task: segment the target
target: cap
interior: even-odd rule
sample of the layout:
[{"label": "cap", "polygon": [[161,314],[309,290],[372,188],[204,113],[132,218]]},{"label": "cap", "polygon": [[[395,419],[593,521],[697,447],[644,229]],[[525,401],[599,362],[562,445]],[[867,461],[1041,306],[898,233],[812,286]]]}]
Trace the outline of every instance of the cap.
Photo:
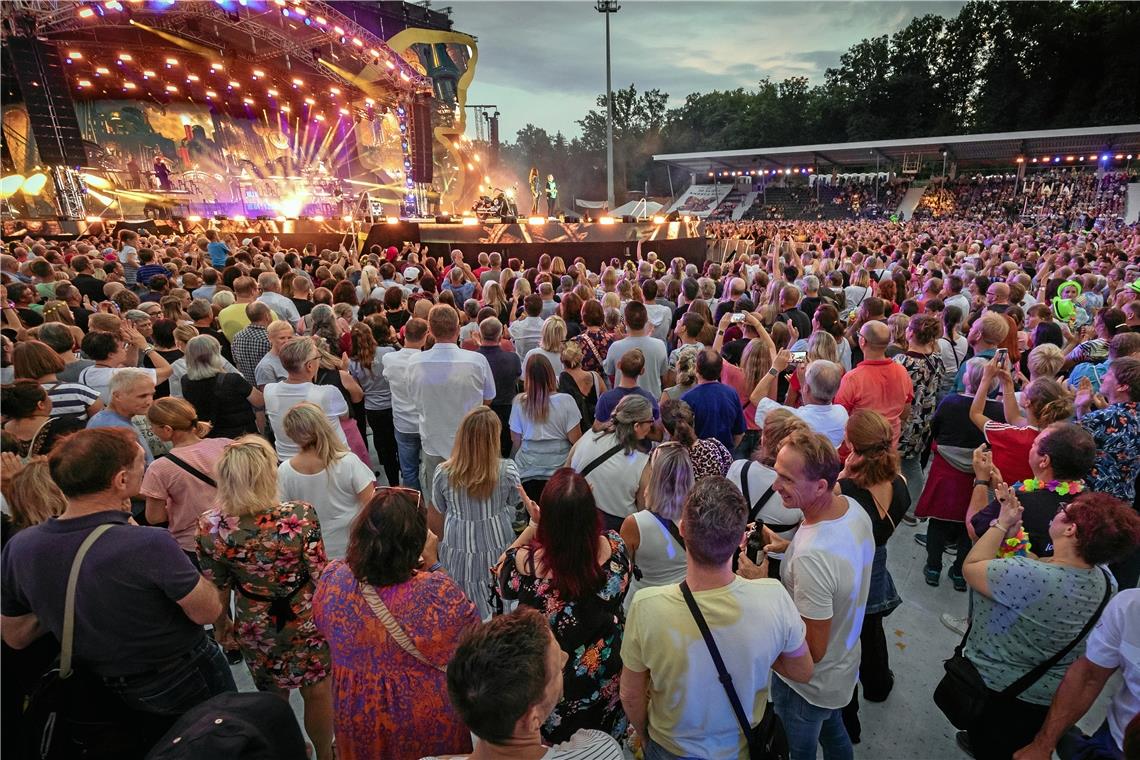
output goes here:
[{"label": "cap", "polygon": [[417,280],[420,274],[420,270],[416,267],[409,267],[404,270],[403,274],[405,281],[412,281]]}]

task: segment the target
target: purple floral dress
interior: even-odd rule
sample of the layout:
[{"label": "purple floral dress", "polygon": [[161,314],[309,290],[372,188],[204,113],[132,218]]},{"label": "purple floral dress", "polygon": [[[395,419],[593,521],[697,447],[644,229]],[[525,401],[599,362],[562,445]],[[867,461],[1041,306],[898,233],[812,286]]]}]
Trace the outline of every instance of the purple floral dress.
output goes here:
[{"label": "purple floral dress", "polygon": [[619,679],[622,668],[620,650],[625,622],[623,603],[629,585],[631,565],[624,542],[618,533],[608,530],[604,535],[611,547],[611,556],[602,567],[604,579],[601,588],[593,595],[579,599],[567,600],[562,598],[551,580],[520,572],[516,563],[517,549],[508,550],[499,586],[502,597],[536,609],[546,615],[559,645],[569,655],[563,674],[564,686],[563,697],[543,726],[542,735],[551,744],[567,741],[578,729],[599,729],[618,739],[624,738],[629,724],[619,699]]},{"label": "purple floral dress", "polygon": [[290,500],[253,515],[233,516],[212,508],[199,518],[197,541],[202,573],[220,588],[231,587],[236,593],[235,634],[256,686],[260,689],[294,689],[320,682],[331,673],[329,648],[313,622],[312,603],[315,584],[327,561],[318,518],[311,504]]}]

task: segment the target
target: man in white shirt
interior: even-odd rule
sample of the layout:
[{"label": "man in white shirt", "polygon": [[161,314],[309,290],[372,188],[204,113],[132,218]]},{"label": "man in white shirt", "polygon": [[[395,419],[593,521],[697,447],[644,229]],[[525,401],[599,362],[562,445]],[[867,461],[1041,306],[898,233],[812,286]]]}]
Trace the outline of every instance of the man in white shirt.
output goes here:
[{"label": "man in white shirt", "polygon": [[419,428],[419,416],[408,379],[409,362],[422,352],[428,334],[428,324],[424,319],[413,318],[405,324],[404,348],[384,356],[382,374],[389,384],[396,442],[403,486],[420,490],[419,470],[421,457],[421,446]]},{"label": "man in white shirt", "polygon": [[349,407],[340,391],[334,386],[316,385],[312,382],[320,365],[320,353],[310,337],[300,337],[291,340],[279,351],[282,363],[288,375],[285,381],[266,384],[264,391],[266,413],[273,431],[276,450],[280,460],[285,460],[299,453],[299,446],[286,434],[283,422],[285,414],[294,406],[307,401],[316,404],[323,410],[339,440],[347,446],[347,441],[340,423],[341,418],[348,418]]},{"label": "man in white shirt", "polygon": [[301,318],[296,305],[293,301],[280,293],[281,281],[274,272],[263,272],[258,277],[257,283],[261,293],[257,300],[265,304],[271,308],[278,318],[288,321],[291,325],[295,325]]},{"label": "man in white shirt", "polygon": [[666,305],[660,304],[657,300],[659,290],[657,280],[647,279],[642,286],[645,305],[651,330],[651,335],[663,342],[667,342],[672,325],[673,309]]},{"label": "man in white shirt", "polygon": [[[1118,593],[1109,603],[1087,640],[1085,653],[1069,667],[1056,693],[1044,722],[1032,743],[1014,754],[1015,760],[1050,760],[1059,741],[1058,753],[1062,758],[1091,757],[1122,757],[1126,730],[1140,712],[1140,589],[1128,589]],[[1109,701],[1106,719],[1092,736],[1064,732],[1088,711],[1112,675],[1119,670],[1122,676],[1119,688]]]},{"label": "man in white shirt", "polygon": [[[710,630],[714,642],[732,679],[731,683],[753,727],[763,718],[772,670],[800,683],[810,679],[814,666],[805,638],[806,627],[790,597],[778,581],[767,579],[747,580],[732,573],[732,559],[744,535],[748,511],[741,492],[722,476],[710,476],[697,481],[687,497],[677,529],[685,540],[686,584]],[[669,585],[641,589],[633,599],[623,640],[620,692],[624,710],[647,748],[646,757],[671,756],[715,758],[735,758],[746,752],[746,742],[726,692],[718,682],[717,669],[679,586]]]},{"label": "man in white shirt", "polygon": [[648,313],[644,304],[632,300],[625,305],[624,315],[628,336],[613,343],[608,350],[604,363],[604,371],[613,381],[612,385],[616,385],[620,382],[621,374],[618,364],[622,356],[627,352],[634,349],[640,349],[645,359],[645,370],[638,379],[638,385],[654,398],[660,398],[664,379],[669,369],[667,358],[668,353],[665,343],[650,334],[651,327],[648,321]]},{"label": "man in white shirt", "polygon": [[819,359],[812,362],[804,373],[801,389],[804,404],[799,407],[787,407],[769,398],[769,392],[778,377],[789,365],[791,354],[786,350],[781,350],[774,360],[771,370],[761,379],[752,395],[752,401],[756,406],[755,423],[762,428],[769,412],[784,408],[804,420],[812,430],[827,437],[837,449],[842,443],[849,414],[845,408],[833,403],[844,372],[840,365],[830,361]]},{"label": "man in white shirt", "polygon": [[412,357],[408,363],[407,380],[411,390],[411,398],[418,414],[422,455],[420,483],[425,502],[430,502],[431,485],[437,466],[450,456],[460,422],[466,413],[480,404],[489,405],[496,395],[496,387],[490,365],[482,354],[461,349],[457,344],[459,330],[458,313],[447,304],[436,304],[429,312],[428,325],[435,342],[433,348]]},{"label": "man in white shirt", "polygon": [[525,317],[510,324],[508,331],[514,344],[516,352],[522,360],[530,350],[539,347],[544,320],[542,316],[543,304],[542,297],[536,294],[530,294],[524,300]]},{"label": "man in white shirt", "polygon": [[[804,520],[791,542],[773,540],[770,551],[785,551],[780,575],[807,627],[806,639],[816,668],[809,682],[801,683],[777,676],[771,690],[775,710],[785,726],[792,760],[815,760],[819,744],[828,758],[853,758],[853,748],[841,714],[853,697],[860,661],[860,641],[875,546],[870,518],[858,503],[833,491],[842,465],[835,448],[827,438],[817,433],[795,433],[784,442],[774,463],[777,476],[774,487],[787,507],[802,509]],[[756,566],[741,558],[742,573],[753,578]]]}]

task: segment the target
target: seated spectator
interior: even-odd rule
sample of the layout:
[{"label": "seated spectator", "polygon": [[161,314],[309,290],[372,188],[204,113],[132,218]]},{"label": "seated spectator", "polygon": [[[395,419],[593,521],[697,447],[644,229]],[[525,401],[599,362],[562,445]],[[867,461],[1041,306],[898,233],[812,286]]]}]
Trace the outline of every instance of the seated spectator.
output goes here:
[{"label": "seated spectator", "polygon": [[680,586],[671,584],[645,589],[633,600],[622,648],[621,694],[623,706],[649,757],[737,757],[749,753],[745,737],[727,697],[717,683],[719,674],[690,607],[698,609],[731,677],[722,687],[735,690],[750,725],[757,725],[771,705],[756,696],[771,689],[772,671],[801,684],[812,678],[813,662],[805,636],[805,624],[788,594],[779,583],[766,579],[748,580],[732,573],[732,560],[744,536],[748,508],[739,492],[724,477],[711,477],[695,485],[682,507],[686,571]]},{"label": "seated spectator", "polygon": [[[387,758],[415,760],[432,753],[469,752],[470,737],[445,694],[447,663],[456,650],[461,634],[479,623],[476,609],[436,560],[436,538],[429,531],[419,495],[405,488],[381,488],[352,523],[346,559],[330,562],[322,574],[313,599],[314,619],[321,634],[329,643],[333,661],[333,707],[337,756],[351,758]],[[515,673],[516,661],[505,672]]]},{"label": "seated spectator", "polygon": [[[570,760],[587,757],[593,760],[622,760],[624,755],[618,743],[607,733],[593,729],[578,730],[566,742],[550,747],[539,729],[562,699],[564,685],[563,672],[568,656],[560,647],[546,620],[538,611],[521,607],[516,611],[469,630],[460,643],[447,667],[447,691],[450,701],[468,729],[493,756],[530,751],[546,760]],[[504,661],[511,661],[512,668],[503,668]],[[442,760],[434,757],[424,760]]]}]

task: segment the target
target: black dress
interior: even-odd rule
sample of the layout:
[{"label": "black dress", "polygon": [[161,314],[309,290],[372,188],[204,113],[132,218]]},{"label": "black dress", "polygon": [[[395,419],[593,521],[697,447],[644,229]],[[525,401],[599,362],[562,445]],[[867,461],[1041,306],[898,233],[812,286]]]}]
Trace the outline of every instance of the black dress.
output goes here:
[{"label": "black dress", "polygon": [[[598,400],[597,383],[592,386],[588,394],[583,395],[575,380],[569,373],[564,371],[559,376],[557,392],[572,395],[581,413],[580,429],[584,433],[590,430],[594,422],[596,405]],[[596,377],[596,373],[592,373]]]}]

